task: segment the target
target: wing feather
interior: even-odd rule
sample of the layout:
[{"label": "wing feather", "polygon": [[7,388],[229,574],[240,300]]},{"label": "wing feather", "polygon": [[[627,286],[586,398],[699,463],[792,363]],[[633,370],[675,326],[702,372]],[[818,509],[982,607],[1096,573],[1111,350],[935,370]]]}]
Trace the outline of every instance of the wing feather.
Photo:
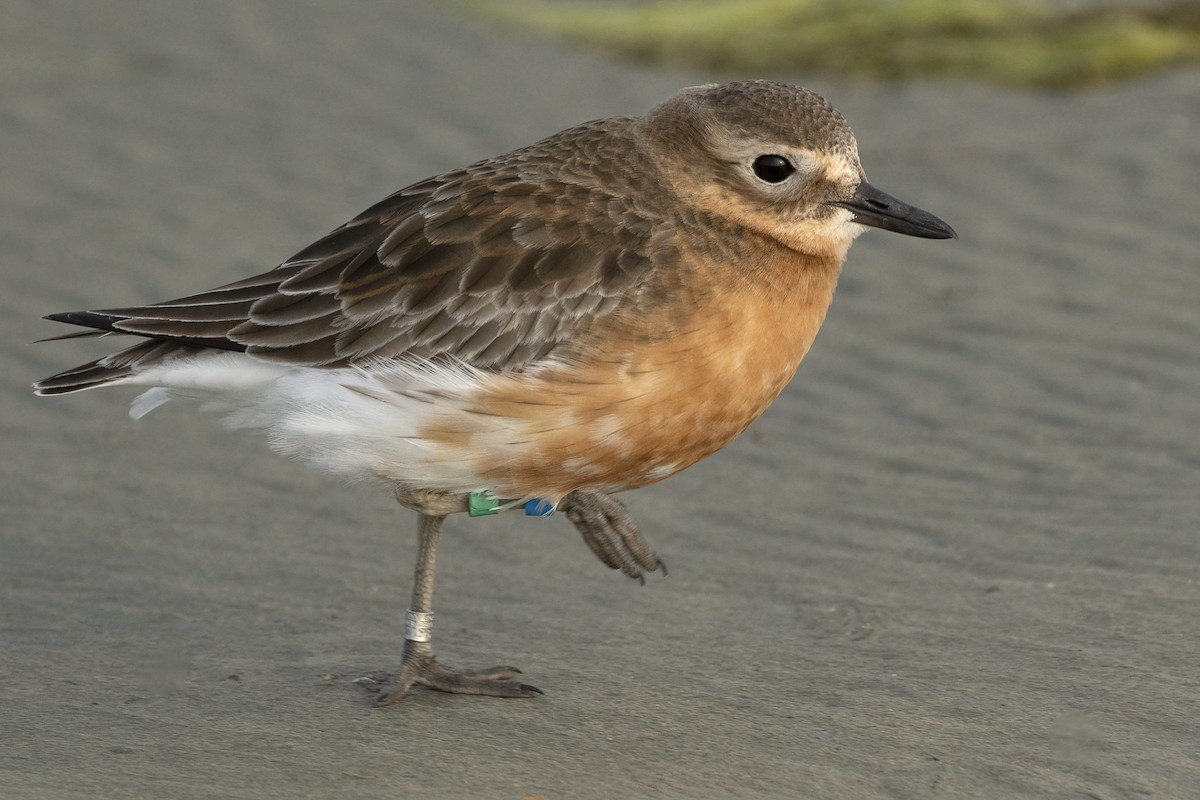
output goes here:
[{"label": "wing feather", "polygon": [[[678,260],[669,216],[645,189],[654,167],[640,156],[628,119],[586,124],[508,155],[416,183],[387,198],[303,250],[276,269],[210,291],[154,305],[89,312],[65,321],[98,319],[112,330],[181,341],[178,347],[211,346],[245,350],[254,356],[297,365],[330,366],[382,359],[455,359],[482,369],[522,370],[568,343],[624,303],[636,303],[650,278]],[[137,363],[166,354],[139,345]]]}]

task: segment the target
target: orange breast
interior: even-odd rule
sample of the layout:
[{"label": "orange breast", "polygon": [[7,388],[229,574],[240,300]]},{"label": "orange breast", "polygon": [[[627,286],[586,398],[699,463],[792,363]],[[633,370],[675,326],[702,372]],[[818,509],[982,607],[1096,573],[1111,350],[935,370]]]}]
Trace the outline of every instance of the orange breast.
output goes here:
[{"label": "orange breast", "polygon": [[[470,401],[466,410],[434,420],[421,433],[428,441],[461,450],[496,496],[518,498],[541,497],[555,501],[576,488],[615,492],[653,483],[687,467],[718,450],[742,432],[768,407],[793,375],[819,329],[831,299],[839,262],[790,259],[777,266],[779,281],[736,282],[731,289],[717,280],[694,296],[705,298],[685,313],[637,320],[634,324],[614,325],[610,335],[602,335],[574,362],[533,373],[502,376]],[[666,318],[683,319],[664,332]]]}]

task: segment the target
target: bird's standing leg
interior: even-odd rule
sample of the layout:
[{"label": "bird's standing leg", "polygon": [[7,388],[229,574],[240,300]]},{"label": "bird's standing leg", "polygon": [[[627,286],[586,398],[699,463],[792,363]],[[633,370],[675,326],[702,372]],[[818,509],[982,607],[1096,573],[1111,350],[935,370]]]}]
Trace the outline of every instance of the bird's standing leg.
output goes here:
[{"label": "bird's standing leg", "polygon": [[461,670],[439,664],[433,654],[431,642],[433,614],[432,603],[437,545],[445,515],[421,512],[419,520],[419,542],[411,604],[407,612],[406,635],[401,668],[376,700],[379,705],[390,704],[404,697],[414,685],[420,685],[446,692],[506,697],[531,697],[542,692],[533,686],[514,680],[520,671],[513,667],[499,666],[482,670]]},{"label": "bird's standing leg", "polygon": [[626,576],[645,582],[643,569],[652,572],[660,569],[666,574],[666,566],[657,556],[641,534],[640,530],[627,508],[617,498],[601,493],[578,490],[570,493],[559,503],[559,508],[575,526],[592,552],[609,568],[619,570]]}]

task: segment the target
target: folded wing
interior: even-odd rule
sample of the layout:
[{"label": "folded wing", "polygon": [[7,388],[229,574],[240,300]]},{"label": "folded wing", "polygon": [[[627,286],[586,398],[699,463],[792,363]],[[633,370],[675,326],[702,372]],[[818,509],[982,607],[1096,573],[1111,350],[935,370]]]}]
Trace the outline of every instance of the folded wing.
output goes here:
[{"label": "folded wing", "polygon": [[[572,170],[572,159],[582,152],[605,157],[579,139],[592,139],[611,149],[614,138],[597,123],[562,133],[562,161],[544,144],[417,183],[390,196],[295,255],[274,270],[206,292],[153,305],[52,315],[51,319],[154,340],[39,383],[40,393],[69,392],[118,379],[179,349],[205,347],[244,351],[258,358],[302,366],[327,367],[401,358],[421,360],[454,359],[481,369],[520,370],[544,358],[634,297],[658,266],[675,258],[670,227],[640,200],[587,182],[590,170]],[[611,153],[614,170],[633,169],[629,154]]]}]

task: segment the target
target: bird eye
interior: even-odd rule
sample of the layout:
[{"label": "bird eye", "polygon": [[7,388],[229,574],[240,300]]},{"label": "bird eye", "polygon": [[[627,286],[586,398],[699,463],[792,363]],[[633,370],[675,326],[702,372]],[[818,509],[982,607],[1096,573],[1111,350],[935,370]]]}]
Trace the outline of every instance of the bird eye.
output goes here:
[{"label": "bird eye", "polygon": [[763,155],[756,158],[753,164],[753,170],[757,177],[768,183],[778,183],[783,181],[795,172],[794,166],[784,157],[777,155]]}]

